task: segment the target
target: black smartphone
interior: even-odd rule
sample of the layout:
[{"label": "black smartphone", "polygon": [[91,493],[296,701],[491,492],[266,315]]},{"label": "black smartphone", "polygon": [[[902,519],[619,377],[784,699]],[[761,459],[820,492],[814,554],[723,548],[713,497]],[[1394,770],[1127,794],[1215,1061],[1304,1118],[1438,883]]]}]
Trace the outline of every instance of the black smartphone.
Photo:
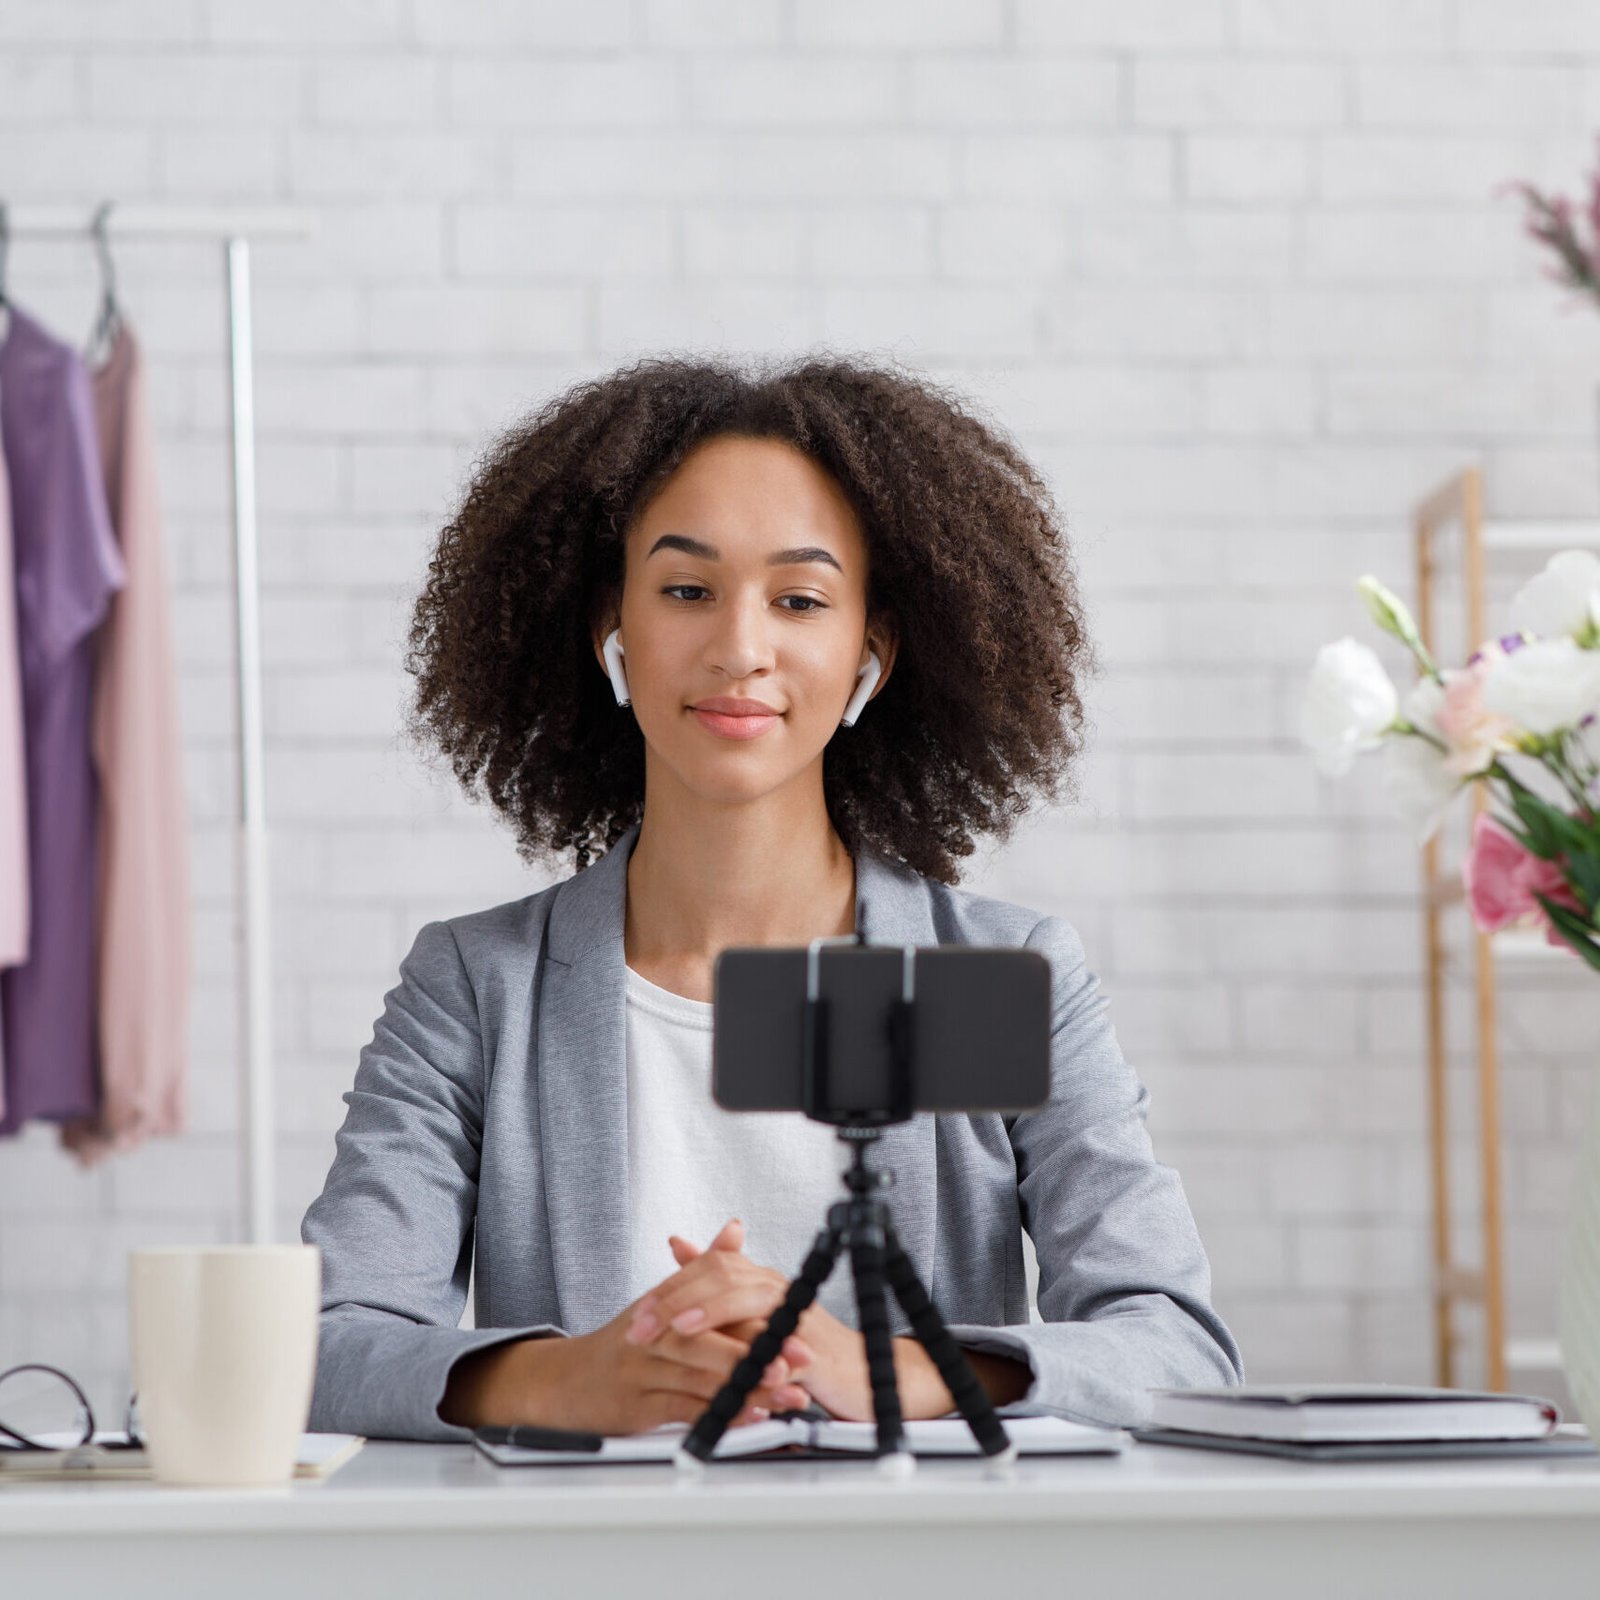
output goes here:
[{"label": "black smartphone", "polygon": [[[827,1096],[834,1107],[878,1108],[892,1103],[892,1011],[909,988],[913,1110],[942,1111],[1022,1111],[1042,1104],[1049,1095],[1051,969],[1043,952],[1007,946],[841,944],[818,951],[819,992],[826,998]],[[727,1110],[804,1110],[803,1046],[809,953],[806,947],[733,947],[720,952],[713,966],[713,1098]]]}]

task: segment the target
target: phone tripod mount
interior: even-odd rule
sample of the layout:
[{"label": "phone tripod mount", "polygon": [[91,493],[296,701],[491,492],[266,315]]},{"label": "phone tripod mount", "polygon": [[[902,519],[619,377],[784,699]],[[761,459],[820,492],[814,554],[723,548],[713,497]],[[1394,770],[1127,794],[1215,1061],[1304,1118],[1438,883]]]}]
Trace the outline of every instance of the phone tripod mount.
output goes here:
[{"label": "phone tripod mount", "polygon": [[819,950],[823,944],[863,942],[858,933],[809,943],[803,1022],[803,1109],[812,1119],[832,1123],[851,1149],[852,1161],[842,1176],[850,1198],[835,1202],[783,1301],[681,1443],[675,1458],[680,1467],[698,1471],[713,1455],[716,1445],[835,1267],[841,1253],[848,1253],[867,1365],[881,1469],[899,1477],[914,1471],[914,1458],[906,1446],[886,1291],[892,1289],[919,1342],[929,1355],[984,1455],[1000,1466],[1014,1460],[1017,1452],[983,1387],[921,1281],[894,1228],[889,1205],[880,1192],[893,1185],[893,1171],[867,1166],[867,1152],[886,1126],[909,1119],[915,1107],[912,1014],[915,1002],[914,947],[905,946],[904,985],[889,1014],[890,1089],[888,1106],[839,1110],[829,1100],[827,999],[821,992]]}]

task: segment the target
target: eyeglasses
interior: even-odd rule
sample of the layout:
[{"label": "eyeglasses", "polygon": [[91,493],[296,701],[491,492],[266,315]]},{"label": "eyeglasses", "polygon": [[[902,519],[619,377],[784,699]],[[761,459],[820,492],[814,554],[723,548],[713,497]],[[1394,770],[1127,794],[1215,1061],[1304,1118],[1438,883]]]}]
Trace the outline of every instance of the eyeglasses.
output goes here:
[{"label": "eyeglasses", "polygon": [[137,1391],[130,1395],[125,1415],[125,1439],[109,1438],[95,1442],[95,1420],[90,1402],[76,1381],[67,1373],[47,1364],[25,1363],[0,1372],[0,1436],[0,1450],[70,1450],[97,1442],[101,1448],[109,1450],[143,1448],[146,1440],[137,1418]]}]

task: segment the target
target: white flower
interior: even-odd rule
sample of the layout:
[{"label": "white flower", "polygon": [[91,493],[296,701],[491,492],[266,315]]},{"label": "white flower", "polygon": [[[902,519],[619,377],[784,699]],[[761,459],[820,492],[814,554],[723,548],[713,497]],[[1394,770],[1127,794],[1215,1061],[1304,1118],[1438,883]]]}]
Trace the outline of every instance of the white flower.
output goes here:
[{"label": "white flower", "polygon": [[1583,650],[1569,637],[1536,639],[1508,652],[1493,668],[1483,684],[1483,705],[1509,718],[1523,731],[1544,736],[1574,725],[1600,705],[1600,651]]},{"label": "white flower", "polygon": [[1384,732],[1396,719],[1397,693],[1376,654],[1367,646],[1348,636],[1320,648],[1301,706],[1300,735],[1303,743],[1314,753],[1319,769],[1332,777],[1347,772],[1356,753],[1379,746]]},{"label": "white flower", "polygon": [[1445,753],[1419,735],[1399,735],[1388,740],[1383,749],[1382,786],[1392,810],[1410,826],[1419,845],[1426,842],[1437,828],[1463,781],[1448,768]]},{"label": "white flower", "polygon": [[1509,609],[1512,629],[1544,639],[1577,635],[1591,623],[1600,623],[1600,557],[1586,550],[1569,550],[1553,556],[1543,570],[1519,589]]},{"label": "white flower", "polygon": [[1421,646],[1420,636],[1412,615],[1401,600],[1371,575],[1365,575],[1358,581],[1357,588],[1378,626],[1399,639],[1414,651]]},{"label": "white flower", "polygon": [[1408,692],[1402,705],[1402,712],[1405,720],[1437,738],[1442,738],[1438,718],[1445,701],[1446,689],[1434,678],[1422,676]]}]

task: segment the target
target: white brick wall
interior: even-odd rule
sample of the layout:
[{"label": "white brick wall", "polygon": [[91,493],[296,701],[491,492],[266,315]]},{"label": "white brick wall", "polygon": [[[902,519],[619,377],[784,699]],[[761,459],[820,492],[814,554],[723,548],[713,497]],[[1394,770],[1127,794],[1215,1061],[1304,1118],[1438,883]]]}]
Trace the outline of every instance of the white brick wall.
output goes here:
[{"label": "white brick wall", "polygon": [[[1594,515],[1600,320],[1543,281],[1514,203],[1489,194],[1509,176],[1574,188],[1600,123],[1600,10],[1582,0],[745,0],[592,0],[588,3],[12,1],[0,10],[0,191],[9,202],[284,201],[316,212],[318,238],[256,247],[264,614],[279,1067],[280,1237],[291,1240],[325,1173],[356,1057],[418,924],[540,887],[489,821],[398,745],[401,637],[432,535],[490,434],[574,379],[654,349],[842,349],[903,355],[992,408],[1047,471],[1072,535],[1106,675],[1089,687],[1096,734],[1076,805],[1048,815],[977,865],[967,884],[1073,918],[1109,991],[1120,1041],[1151,1087],[1157,1152],[1181,1171],[1252,1375],[1427,1379],[1430,1355],[1416,851],[1384,809],[1373,771],[1321,783],[1293,739],[1302,674],[1320,641],[1366,628],[1351,585],[1367,569],[1408,584],[1408,507],[1444,473],[1481,459],[1494,512]],[[37,1124],[0,1151],[0,1361],[60,1359],[114,1417],[126,1388],[125,1251],[139,1244],[236,1236],[234,954],[227,422],[219,252],[187,243],[133,242],[118,252],[124,298],[150,349],[176,584],[198,911],[192,1131],[83,1175]],[[1519,971],[1504,996],[1507,1259],[1515,1331],[1547,1334],[1572,1138],[1591,1093],[1596,992],[1576,971]],[[96,285],[88,247],[21,241],[11,251],[12,292],[71,336],[87,329]],[[1473,1204],[1468,995],[1451,1003],[1463,1206]]]}]

